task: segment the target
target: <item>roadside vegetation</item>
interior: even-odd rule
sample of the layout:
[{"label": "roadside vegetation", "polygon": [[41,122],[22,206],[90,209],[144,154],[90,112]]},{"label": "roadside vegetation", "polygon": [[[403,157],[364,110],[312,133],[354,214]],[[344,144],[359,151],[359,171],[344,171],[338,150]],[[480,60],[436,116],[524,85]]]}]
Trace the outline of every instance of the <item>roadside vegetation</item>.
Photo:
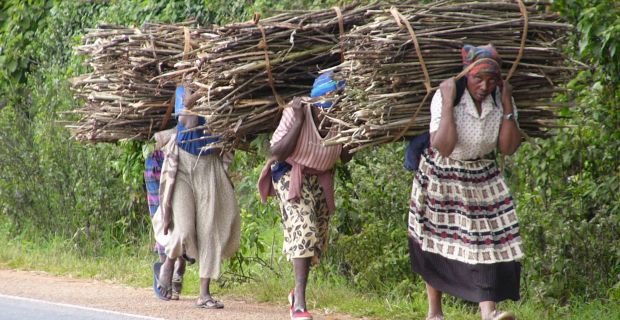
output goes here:
[{"label": "roadside vegetation", "polygon": [[[144,21],[179,22],[191,16],[207,24],[249,20],[253,11],[268,12],[283,9],[307,9],[333,6],[337,1],[286,0],[282,1],[205,1],[196,0],[144,1],[94,1],[0,0],[0,243],[0,267],[47,271],[55,274],[102,279],[143,287],[152,285],[151,267],[155,257],[143,179],[143,144],[128,141],[115,144],[82,145],[72,140],[62,125],[62,112],[74,109],[81,103],[73,99],[67,79],[86,71],[72,50],[85,30],[101,22],[140,26]],[[613,0],[558,0],[552,8],[576,26],[568,52],[571,57],[593,67],[577,74],[557,100],[571,103],[562,113],[564,127],[552,138],[524,144],[515,157],[507,159],[505,172],[516,199],[527,256],[523,266],[522,301],[500,306],[515,310],[520,319],[620,319],[620,76],[620,5]],[[308,297],[310,309],[322,309],[384,319],[422,319],[427,309],[422,281],[410,271],[405,234],[409,195],[413,174],[402,169],[404,145],[398,143],[359,152],[351,163],[337,168],[337,212],[332,220],[330,248],[318,272],[313,273]],[[241,251],[226,264],[225,273],[214,290],[218,294],[272,302],[283,306],[292,283],[291,269],[281,253],[279,218],[275,203],[261,204],[254,186],[265,158],[263,147],[268,137],[256,139],[257,153],[236,152],[232,173],[243,216]],[[449,298],[446,307],[448,319],[477,319],[477,306]],[[184,291],[197,294],[197,268],[190,266]]]}]

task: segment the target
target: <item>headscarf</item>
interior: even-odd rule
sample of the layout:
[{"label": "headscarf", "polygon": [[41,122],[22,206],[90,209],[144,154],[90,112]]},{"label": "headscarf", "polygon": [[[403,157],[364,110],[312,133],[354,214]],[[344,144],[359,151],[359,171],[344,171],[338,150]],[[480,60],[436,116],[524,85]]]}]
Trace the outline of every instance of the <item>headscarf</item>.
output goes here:
[{"label": "headscarf", "polygon": [[474,75],[480,73],[490,73],[501,77],[501,68],[500,66],[502,62],[501,58],[492,44],[488,44],[483,46],[478,46],[464,45],[461,52],[464,68],[466,68],[473,64],[468,74]]},{"label": "headscarf", "polygon": [[[311,92],[310,97],[313,98],[317,97],[322,96],[330,92],[343,88],[345,84],[345,80],[337,81],[332,79],[333,75],[333,71],[329,71],[317,77],[314,82]],[[323,101],[321,102],[316,102],[315,106],[326,109],[332,106],[332,101]]]}]

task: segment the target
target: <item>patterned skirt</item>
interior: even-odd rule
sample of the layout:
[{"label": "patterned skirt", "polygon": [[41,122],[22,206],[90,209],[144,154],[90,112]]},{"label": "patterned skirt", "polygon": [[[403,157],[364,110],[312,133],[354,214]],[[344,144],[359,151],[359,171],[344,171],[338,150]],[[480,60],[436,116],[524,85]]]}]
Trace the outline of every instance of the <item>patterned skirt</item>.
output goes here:
[{"label": "patterned skirt", "polygon": [[518,260],[523,257],[518,221],[513,200],[495,161],[491,160],[460,161],[442,156],[430,147],[423,155],[412,187],[408,227],[411,264],[414,271],[422,276],[425,281],[438,290],[474,302],[488,301],[519,300],[520,264]]},{"label": "patterned skirt", "polygon": [[303,175],[303,180],[299,200],[294,202],[286,200],[288,195],[290,183],[290,170],[274,183],[280,206],[282,224],[284,235],[283,251],[289,261],[293,258],[312,258],[311,264],[315,265],[319,263],[321,255],[327,249],[329,222],[330,216],[326,200],[325,195],[316,175]]}]

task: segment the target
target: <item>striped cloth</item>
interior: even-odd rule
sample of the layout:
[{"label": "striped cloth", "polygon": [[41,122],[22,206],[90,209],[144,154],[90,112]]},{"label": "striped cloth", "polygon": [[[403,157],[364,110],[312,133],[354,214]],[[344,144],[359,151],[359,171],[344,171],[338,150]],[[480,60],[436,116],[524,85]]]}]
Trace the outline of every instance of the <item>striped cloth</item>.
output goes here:
[{"label": "striped cloth", "polygon": [[164,155],[163,151],[159,150],[155,150],[151,155],[147,156],[145,163],[145,168],[144,175],[147,194],[147,200],[149,207],[150,216],[153,217],[160,203],[159,199],[159,195],[160,177],[164,159]]},{"label": "striped cloth", "polygon": [[[144,175],[147,194],[147,201],[151,218],[154,216],[160,204],[159,190],[161,174],[164,158],[164,153],[160,150],[155,150],[153,153],[146,157],[145,162],[145,168]],[[160,255],[164,254],[165,248],[160,244],[156,242],[156,249]]]},{"label": "striped cloth", "polygon": [[[332,169],[335,165],[338,159],[342,149],[342,145],[323,146],[323,142],[324,138],[321,137],[313,121],[312,111],[310,106],[305,106],[305,120],[298,139],[296,148],[286,161],[291,161],[306,167],[321,171]],[[292,127],[294,123],[294,110],[288,106],[284,111],[278,127],[272,136],[271,143],[272,146],[283,138]],[[332,137],[334,133],[330,132],[326,138]]]},{"label": "striped cloth", "polygon": [[[334,191],[333,182],[333,169],[339,157],[342,150],[342,145],[324,146],[322,140],[332,137],[335,133],[331,130],[325,138],[321,136],[313,120],[311,106],[304,106],[305,115],[303,124],[297,141],[295,150],[285,161],[292,166],[291,171],[291,178],[287,201],[299,201],[301,194],[303,175],[308,174],[317,175],[319,182],[325,193],[329,212],[331,213],[335,211]],[[271,143],[272,146],[278,142],[288,133],[295,123],[294,110],[289,106],[284,111],[278,127],[272,136]],[[264,203],[269,195],[276,195],[271,180],[271,166],[275,160],[271,158],[262,170],[257,187]]]},{"label": "striped cloth", "polygon": [[489,73],[493,74],[499,78],[501,77],[501,66],[502,60],[495,48],[491,43],[483,46],[474,46],[465,44],[462,49],[461,52],[463,64],[465,68],[472,64],[474,64],[467,76],[472,76],[481,73]]}]

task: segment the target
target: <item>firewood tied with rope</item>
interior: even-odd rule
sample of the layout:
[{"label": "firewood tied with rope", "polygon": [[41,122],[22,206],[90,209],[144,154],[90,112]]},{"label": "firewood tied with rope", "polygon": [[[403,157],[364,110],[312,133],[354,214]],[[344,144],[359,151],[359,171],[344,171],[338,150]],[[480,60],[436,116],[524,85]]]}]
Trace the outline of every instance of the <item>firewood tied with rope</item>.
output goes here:
[{"label": "firewood tied with rope", "polygon": [[464,44],[480,45],[493,43],[503,59],[503,75],[511,74],[521,129],[529,136],[542,137],[549,135],[548,129],[556,127],[557,116],[554,111],[563,105],[552,102],[552,95],[563,90],[561,86],[567,81],[578,65],[568,63],[562,52],[562,45],[571,27],[554,14],[546,14],[536,5],[521,5],[517,2],[495,1],[477,2],[442,1],[429,4],[395,6],[392,10],[377,13],[374,22],[355,28],[344,36],[345,62],[337,69],[336,77],[348,82],[340,102],[326,113],[336,124],[339,134],[327,144],[342,143],[358,149],[373,145],[391,142],[403,136],[420,134],[427,131],[430,120],[430,98],[442,80],[459,75],[462,70],[460,51]]},{"label": "firewood tied with rope", "polygon": [[[194,94],[190,108],[195,114],[206,117],[206,124],[203,128],[219,136],[221,143],[218,147],[231,148],[246,148],[249,140],[257,134],[271,131],[277,126],[280,114],[286,103],[295,96],[307,96],[319,70],[332,67],[341,63],[342,56],[340,44],[340,36],[355,25],[366,23],[368,10],[379,9],[377,5],[362,7],[354,4],[348,6],[315,11],[286,11],[269,18],[261,18],[258,14],[251,22],[230,24],[216,28],[219,37],[197,53],[198,59],[179,63],[180,68],[169,74],[176,76],[184,71],[184,79],[190,79],[189,84]],[[164,74],[154,80],[170,81],[168,75]]]},{"label": "firewood tied with rope", "polygon": [[[184,23],[172,25],[149,23],[140,28],[130,28],[112,25],[101,25],[94,29],[87,29],[80,46],[75,49],[76,53],[86,57],[85,64],[92,68],[92,72],[70,79],[76,98],[86,102],[82,107],[71,112],[80,116],[80,120],[64,122],[77,140],[92,142],[114,142],[122,139],[145,140],[150,138],[154,132],[173,126],[175,122],[171,115],[171,104],[177,79],[167,82],[150,82],[151,79],[163,73],[175,70],[175,65],[184,59],[185,43],[184,30],[189,30],[192,46],[198,48],[216,36],[211,29],[197,28],[194,20]],[[191,56],[192,50],[185,53],[186,60]]]},{"label": "firewood tied with rope", "polygon": [[109,26],[89,30],[77,52],[89,57],[87,63],[95,71],[74,79],[74,88],[77,96],[86,100],[86,106],[73,112],[83,116],[82,120],[69,125],[78,139],[89,141],[116,141],[120,139],[148,139],[155,131],[174,125],[171,110],[174,86],[183,81],[193,92],[193,112],[206,118],[207,126],[195,130],[207,129],[220,137],[223,148],[244,148],[255,134],[272,130],[277,124],[284,103],[293,97],[307,95],[319,69],[336,68],[336,78],[347,80],[346,89],[334,98],[339,102],[326,114],[335,122],[340,134],[328,143],[343,143],[358,147],[390,142],[401,137],[426,131],[430,117],[428,105],[430,95],[443,79],[457,75],[461,70],[460,49],[465,42],[475,45],[493,43],[503,57],[506,70],[517,65],[512,80],[522,130],[533,136],[544,136],[555,124],[557,105],[549,100],[575,68],[561,53],[561,46],[570,27],[557,17],[537,10],[542,1],[538,0],[536,6],[529,4],[525,15],[517,3],[498,1],[481,2],[445,1],[423,4],[414,1],[391,8],[378,5],[363,7],[355,5],[316,11],[285,12],[270,18],[207,28],[198,28],[192,23],[173,25],[148,24],[140,29]]}]

